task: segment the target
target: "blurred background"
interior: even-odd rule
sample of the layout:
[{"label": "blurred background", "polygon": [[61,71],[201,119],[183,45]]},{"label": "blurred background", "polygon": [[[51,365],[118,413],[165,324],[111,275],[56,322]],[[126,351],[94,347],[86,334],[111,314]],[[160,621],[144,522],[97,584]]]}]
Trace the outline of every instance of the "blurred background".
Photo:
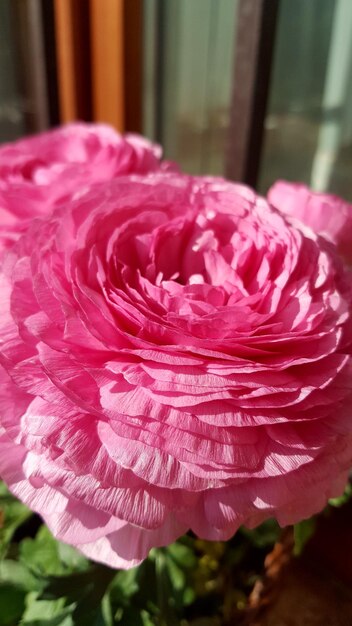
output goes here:
[{"label": "blurred background", "polygon": [[304,181],[317,190],[334,192],[352,201],[352,0],[0,0],[0,141],[4,142],[72,120],[106,121],[120,131],[139,132],[162,144],[166,158],[178,161],[186,172],[222,175],[254,185],[264,193],[276,178]]}]

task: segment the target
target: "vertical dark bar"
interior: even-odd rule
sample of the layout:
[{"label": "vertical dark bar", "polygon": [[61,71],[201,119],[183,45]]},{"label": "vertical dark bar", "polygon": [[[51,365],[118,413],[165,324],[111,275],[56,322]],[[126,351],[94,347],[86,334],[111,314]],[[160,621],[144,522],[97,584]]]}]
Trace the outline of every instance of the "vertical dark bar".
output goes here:
[{"label": "vertical dark bar", "polygon": [[142,77],[143,21],[142,0],[125,0],[124,7],[124,71],[125,93],[125,131],[142,132]]},{"label": "vertical dark bar", "polygon": [[156,31],[155,54],[155,121],[154,125],[155,131],[155,140],[162,143],[163,137],[163,107],[164,85],[164,70],[165,48],[164,34],[165,22],[165,7],[164,0],[157,0],[156,7]]},{"label": "vertical dark bar", "polygon": [[258,176],[264,129],[264,124],[273,54],[276,27],[279,4],[279,0],[239,0],[238,4],[233,83],[228,140],[226,151],[225,171],[228,178],[244,182],[252,186],[256,185]]},{"label": "vertical dark bar", "polygon": [[22,90],[24,94],[25,108],[24,113],[27,128],[29,132],[36,132],[49,128],[48,94],[47,90],[45,53],[41,7],[40,0],[14,0],[12,5],[16,22],[16,32],[20,61]]},{"label": "vertical dark bar", "polygon": [[48,95],[48,104],[49,126],[55,126],[59,124],[58,82],[57,73],[56,44],[55,37],[54,7],[53,2],[45,0],[41,0],[42,21],[46,67],[47,95]]}]

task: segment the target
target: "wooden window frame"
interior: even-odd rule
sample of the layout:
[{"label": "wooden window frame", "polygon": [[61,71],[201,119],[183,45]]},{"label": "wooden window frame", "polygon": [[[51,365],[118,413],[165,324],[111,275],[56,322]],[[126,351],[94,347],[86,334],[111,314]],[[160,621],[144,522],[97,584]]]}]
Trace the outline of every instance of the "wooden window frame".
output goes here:
[{"label": "wooden window frame", "polygon": [[264,132],[264,127],[273,57],[274,45],[278,13],[280,0],[239,0],[238,6],[233,77],[233,88],[230,107],[230,120],[225,159],[225,176],[230,179],[243,182],[255,187],[258,179]]},{"label": "wooden window frame", "polygon": [[66,122],[78,119],[109,123],[121,132],[128,131],[141,132],[142,125],[142,0],[54,0],[56,44],[56,51],[58,70],[60,121]]}]

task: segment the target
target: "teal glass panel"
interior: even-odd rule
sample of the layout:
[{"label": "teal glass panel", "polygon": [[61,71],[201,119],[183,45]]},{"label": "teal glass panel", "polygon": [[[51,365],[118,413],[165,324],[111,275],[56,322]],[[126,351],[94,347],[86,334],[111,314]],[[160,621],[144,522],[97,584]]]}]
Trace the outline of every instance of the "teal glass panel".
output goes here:
[{"label": "teal glass panel", "polygon": [[184,170],[191,173],[223,174],[225,145],[229,119],[229,110],[235,35],[237,2],[233,0],[163,0],[162,21],[157,19],[158,6],[155,0],[144,0],[144,132],[152,139],[158,137],[162,144],[167,158],[178,161]]},{"label": "teal glass panel", "polygon": [[347,0],[281,0],[268,110],[265,125],[265,133],[259,185],[263,193],[278,178],[305,182],[318,191],[331,192],[352,200],[352,1]]},{"label": "teal glass panel", "polygon": [[25,128],[24,115],[25,103],[20,90],[19,70],[19,62],[17,56],[16,30],[12,13],[13,6],[12,0],[1,0],[0,3],[0,142],[10,141],[24,134],[26,129]]}]

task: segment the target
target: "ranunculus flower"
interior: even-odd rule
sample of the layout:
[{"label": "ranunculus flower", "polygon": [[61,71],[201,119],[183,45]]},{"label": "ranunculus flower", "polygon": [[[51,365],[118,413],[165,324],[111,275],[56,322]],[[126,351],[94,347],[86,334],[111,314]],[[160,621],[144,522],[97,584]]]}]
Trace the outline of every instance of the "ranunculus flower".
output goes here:
[{"label": "ranunculus flower", "polygon": [[55,204],[68,200],[71,196],[79,195],[95,184],[128,174],[145,174],[156,171],[163,167],[160,162],[161,154],[160,147],[137,135],[129,134],[121,136],[110,127],[103,124],[73,123],[54,130],[0,146],[0,250],[9,247],[27,225],[28,221],[51,210]]},{"label": "ranunculus flower", "polygon": [[337,245],[340,253],[348,264],[352,264],[352,205],[337,196],[330,194],[313,192],[306,185],[299,183],[292,183],[284,181],[278,181],[269,189],[268,199],[278,210],[289,216],[297,218],[307,225],[315,232],[323,236]]},{"label": "ranunculus flower", "polygon": [[351,282],[331,244],[307,229],[302,233],[246,187],[221,181],[158,174],[146,177],[125,177],[98,187],[35,224],[6,255],[2,270],[1,359],[2,363],[0,473],[14,494],[40,513],[56,537],[80,548],[87,556],[115,567],[130,567],[141,561],[152,547],[168,544],[190,528],[201,538],[219,540],[229,539],[241,524],[252,527],[272,516],[284,525],[315,513],[343,490],[352,457]]}]

